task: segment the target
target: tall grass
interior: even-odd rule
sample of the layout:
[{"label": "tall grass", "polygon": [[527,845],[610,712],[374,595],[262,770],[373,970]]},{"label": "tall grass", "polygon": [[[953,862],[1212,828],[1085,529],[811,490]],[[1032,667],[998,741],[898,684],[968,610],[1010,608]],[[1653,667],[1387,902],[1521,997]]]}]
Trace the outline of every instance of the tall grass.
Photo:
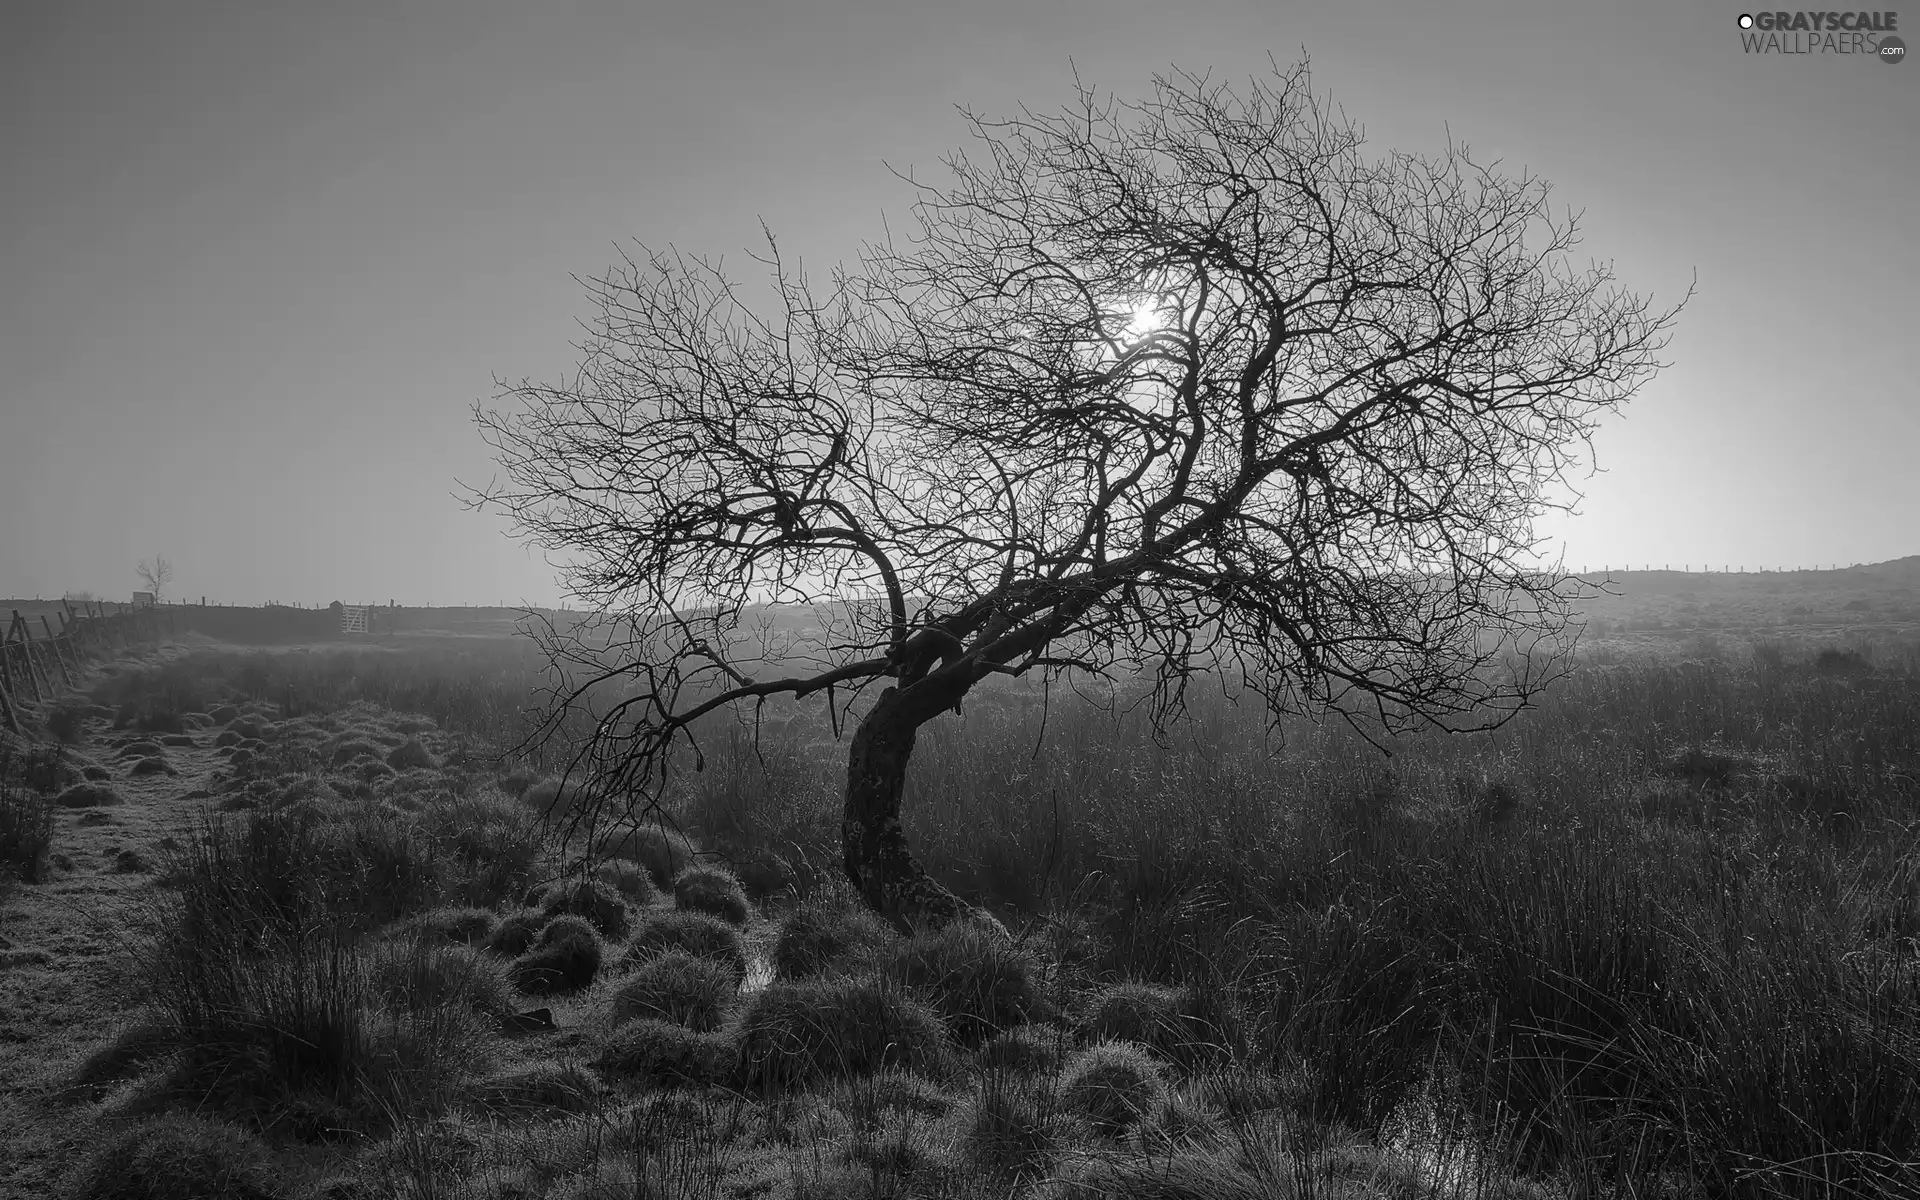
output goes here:
[{"label": "tall grass", "polygon": [[[1778,662],[1641,663],[1585,670],[1508,728],[1487,736],[1400,738],[1391,761],[1343,731],[1294,724],[1281,745],[1262,740],[1259,713],[1211,699],[1161,747],[1141,722],[1055,701],[1042,735],[1035,705],[1020,698],[977,704],[924,730],[905,802],[910,838],[930,868],[952,886],[1028,915],[1082,899],[1106,933],[1103,974],[1228,987],[1253,1015],[1255,1057],[1311,1081],[1309,1107],[1322,1119],[1378,1130],[1414,1095],[1426,1095],[1525,1171],[1573,1173],[1597,1184],[1682,1178],[1700,1194],[1756,1196],[1920,1193],[1920,678],[1906,668],[1842,672],[1781,656]],[[677,803],[697,830],[776,831],[801,854],[834,861],[842,755],[798,721],[770,739],[709,739],[708,769]]]},{"label": "tall grass", "polygon": [[22,748],[9,738],[0,735],[0,901],[17,882],[38,883],[45,877],[54,830],[54,805],[48,794],[58,789],[65,769],[58,747]]},{"label": "tall grass", "polygon": [[384,1131],[403,1115],[433,1109],[482,1048],[473,1012],[464,1004],[381,1004],[362,945],[364,932],[429,905],[435,897],[431,859],[402,833],[370,821],[340,826],[295,808],[272,808],[234,819],[208,821],[166,866],[172,887],[153,899],[155,938],[147,965],[151,1005],[181,1059],[170,1086],[193,1102],[292,1137],[321,1138]]}]

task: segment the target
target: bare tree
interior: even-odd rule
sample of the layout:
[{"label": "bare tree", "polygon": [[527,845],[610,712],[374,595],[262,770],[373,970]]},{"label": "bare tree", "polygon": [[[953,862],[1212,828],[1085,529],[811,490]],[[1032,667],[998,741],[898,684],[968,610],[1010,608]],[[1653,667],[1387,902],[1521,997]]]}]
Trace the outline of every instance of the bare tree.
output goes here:
[{"label": "bare tree", "polygon": [[[822,697],[835,720],[852,719],[843,828],[844,869],[869,905],[905,928],[985,915],[928,877],[908,849],[899,806],[917,731],[991,675],[1147,677],[1156,730],[1183,708],[1188,682],[1202,672],[1236,676],[1271,713],[1336,713],[1379,736],[1419,725],[1487,729],[1507,720],[1564,669],[1572,580],[1532,564],[1534,519],[1567,503],[1595,421],[1650,379],[1677,313],[1617,288],[1608,265],[1572,266],[1576,217],[1553,215],[1543,181],[1506,175],[1453,146],[1440,158],[1362,155],[1362,136],[1313,92],[1304,62],[1238,91],[1183,72],[1159,79],[1144,103],[1120,105],[1085,88],[1066,112],[991,121],[966,113],[978,153],[952,155],[945,186],[917,183],[916,235],[872,246],[819,297],[767,239],[777,315],[768,320],[708,261],[645,251],[587,285],[600,313],[569,384],[501,386],[514,411],[474,410],[506,476],[472,496],[511,515],[519,534],[550,552],[599,622],[545,634],[557,677],[547,731],[568,711],[588,710],[596,731],[579,755],[589,822],[622,821],[660,798],[678,745],[702,762],[696,720],[775,696]],[[742,636],[767,611],[828,603],[818,632],[785,645]]]},{"label": "bare tree", "polygon": [[150,560],[142,560],[136,566],[136,571],[141,580],[147,585],[145,589],[153,594],[156,603],[162,599],[165,587],[173,580],[173,567],[169,560],[157,554]]}]

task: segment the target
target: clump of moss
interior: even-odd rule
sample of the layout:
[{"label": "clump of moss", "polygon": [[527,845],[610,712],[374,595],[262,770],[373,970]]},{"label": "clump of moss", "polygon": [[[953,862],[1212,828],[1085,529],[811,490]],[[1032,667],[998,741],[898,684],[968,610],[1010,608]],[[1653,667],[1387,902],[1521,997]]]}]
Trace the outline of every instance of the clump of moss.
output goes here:
[{"label": "clump of moss", "polygon": [[685,869],[675,878],[673,890],[677,907],[684,911],[702,912],[719,917],[736,926],[745,925],[751,912],[751,906],[739,881],[731,872],[715,865],[694,865]]}]

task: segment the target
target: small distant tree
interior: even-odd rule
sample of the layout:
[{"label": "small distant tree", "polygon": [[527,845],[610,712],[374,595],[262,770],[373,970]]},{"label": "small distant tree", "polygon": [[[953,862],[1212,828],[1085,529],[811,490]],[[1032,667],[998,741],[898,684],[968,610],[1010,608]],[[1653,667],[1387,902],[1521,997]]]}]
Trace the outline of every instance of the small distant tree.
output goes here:
[{"label": "small distant tree", "polygon": [[166,585],[173,580],[173,565],[162,556],[156,555],[150,560],[141,560],[136,567],[136,572],[146,586],[146,590],[154,595],[156,603],[162,600]]},{"label": "small distant tree", "polygon": [[[595,731],[579,756],[590,823],[657,801],[679,746],[702,762],[695,724],[705,714],[778,696],[823,698],[834,717],[852,719],[842,831],[845,872],[871,906],[905,929],[982,914],[927,876],[908,848],[899,807],[917,732],[990,676],[1147,676],[1156,731],[1179,711],[1196,674],[1232,674],[1263,697],[1270,713],[1337,713],[1377,737],[1410,727],[1490,728],[1510,718],[1564,669],[1570,579],[1534,564],[1532,521],[1557,506],[1598,416],[1625,403],[1650,376],[1676,314],[1617,288],[1607,265],[1575,266],[1576,219],[1551,212],[1545,182],[1504,174],[1455,146],[1439,157],[1363,155],[1361,135],[1312,91],[1304,62],[1238,91],[1182,72],[1160,79],[1144,104],[1118,105],[1085,88],[1062,114],[968,120],[980,152],[951,156],[947,185],[919,184],[914,237],[873,245],[820,296],[767,243],[776,314],[767,319],[708,261],[645,251],[588,285],[599,312],[573,381],[501,387],[515,410],[474,412],[506,475],[473,497],[510,515],[519,534],[557,556],[570,588],[601,620],[543,634],[559,678],[546,726],[584,708]],[[821,626],[790,645],[742,637],[756,614],[797,605]]]}]

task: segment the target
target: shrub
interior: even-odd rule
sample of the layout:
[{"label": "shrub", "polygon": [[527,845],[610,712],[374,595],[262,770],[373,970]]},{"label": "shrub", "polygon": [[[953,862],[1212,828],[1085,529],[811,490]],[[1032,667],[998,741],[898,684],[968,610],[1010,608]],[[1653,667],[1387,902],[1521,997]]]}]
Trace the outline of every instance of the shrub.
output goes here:
[{"label": "shrub", "polygon": [[936,931],[924,932],[888,948],[880,960],[884,972],[928,1001],[940,1012],[957,1039],[965,1045],[976,1045],[997,1033],[1049,1014],[1050,1008],[1042,992],[1041,965],[1031,952],[970,923],[957,923]]},{"label": "shrub", "polygon": [[684,911],[704,912],[721,918],[736,926],[745,925],[751,910],[745,892],[733,874],[721,867],[709,865],[694,865],[684,870],[675,879],[673,889],[677,907]]},{"label": "shrub", "polygon": [[794,910],[782,923],[771,954],[776,978],[793,981],[814,977],[832,966],[896,942],[900,936],[875,914],[864,908],[809,902]]},{"label": "shrub", "polygon": [[224,1121],[177,1113],[169,1113],[112,1136],[85,1166],[73,1194],[80,1200],[270,1200],[283,1194],[277,1188],[267,1148],[255,1135]]},{"label": "shrub", "polygon": [[680,953],[671,953],[649,960],[615,985],[611,1002],[611,1019],[616,1023],[641,1018],[670,1021],[704,1033],[722,1025],[739,986],[739,977],[725,964]]},{"label": "shrub", "polygon": [[662,1086],[711,1084],[722,1082],[732,1073],[737,1046],[726,1032],[701,1032],[677,1022],[640,1018],[623,1023],[606,1041],[593,1065],[605,1075],[617,1075]]},{"label": "shrub", "polygon": [[948,1074],[954,1065],[947,1034],[937,1014],[885,982],[869,977],[772,984],[749,999],[739,1023],[744,1084],[750,1087],[783,1087],[818,1079],[853,1077],[895,1066],[936,1076]]},{"label": "shrub", "polygon": [[497,924],[484,943],[484,948],[494,953],[516,958],[530,949],[548,919],[545,913],[532,909],[524,909],[507,915]]},{"label": "shrub", "polygon": [[1062,1077],[1062,1099],[1069,1108],[1087,1118],[1099,1131],[1119,1134],[1148,1115],[1163,1100],[1166,1090],[1162,1065],[1142,1045],[1126,1042],[1102,1042],[1078,1052],[1069,1060]]},{"label": "shrub", "polygon": [[644,962],[664,954],[678,952],[724,964],[739,980],[747,974],[748,959],[744,941],[737,930],[723,921],[705,914],[673,911],[650,914],[636,930],[623,961],[629,964]]},{"label": "shrub", "polygon": [[624,858],[638,862],[645,867],[660,890],[670,890],[673,881],[691,862],[696,851],[691,841],[685,835],[650,821],[631,828],[616,830],[598,850],[606,858]]},{"label": "shrub", "polygon": [[595,870],[595,878],[615,889],[632,904],[641,905],[650,904],[658,894],[651,877],[641,865],[628,859],[612,859],[599,865]]},{"label": "shrub", "polygon": [[610,886],[588,878],[557,883],[546,891],[540,907],[551,917],[572,914],[586,919],[604,936],[612,940],[623,940],[631,930],[632,914],[623,897]]},{"label": "shrub", "polygon": [[551,929],[542,931],[541,944],[514,961],[510,969],[510,978],[516,988],[533,995],[548,995],[579,991],[591,985],[602,963],[602,946],[585,921],[574,917],[561,917],[559,921],[578,922],[578,928],[569,926],[561,936],[549,937]]}]

